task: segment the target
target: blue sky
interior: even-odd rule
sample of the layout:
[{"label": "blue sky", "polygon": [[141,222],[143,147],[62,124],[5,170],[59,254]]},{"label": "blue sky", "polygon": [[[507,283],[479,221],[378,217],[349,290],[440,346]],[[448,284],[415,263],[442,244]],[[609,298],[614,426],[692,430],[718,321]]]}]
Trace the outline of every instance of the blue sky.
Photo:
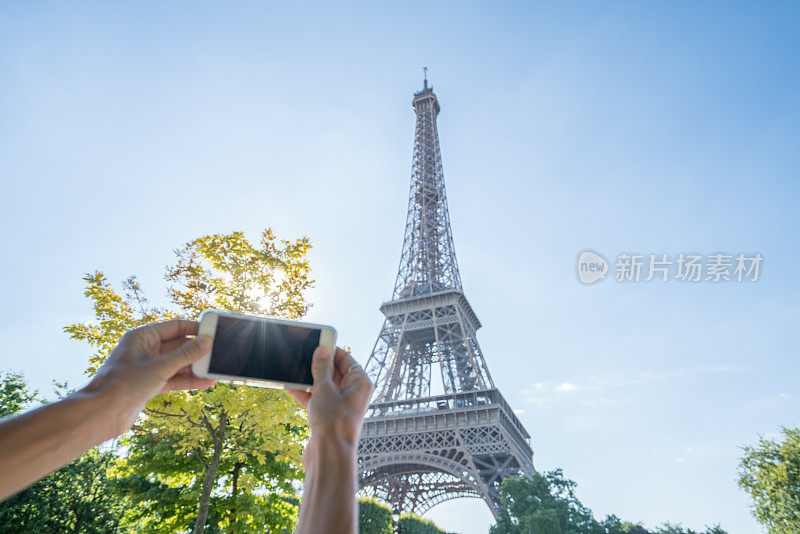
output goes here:
[{"label": "blue sky", "polygon": [[[532,434],[537,469],[560,467],[579,483],[578,496],[600,516],[610,513],[651,526],[669,519],[697,529],[715,521],[734,534],[760,532],[735,481],[740,446],[800,422],[798,223],[800,11],[787,3],[688,2],[308,4],[116,3],[0,4],[0,215],[3,261],[0,265],[0,368],[23,370],[31,382],[49,393],[51,379],[81,382],[89,351],[60,332],[63,325],[91,317],[80,276],[99,267],[115,282],[136,273],[154,302],[164,301],[163,269],[179,244],[204,233],[242,230],[253,236],[269,225],[282,237],[310,236],[315,283],[311,319],[333,323],[360,361],[366,361],[382,321],[377,305],[390,297],[403,237],[414,123],[410,97],[420,86],[424,64],[442,105],[439,126],[454,237],[465,292],[484,326],[478,337],[494,379]],[[576,281],[575,259],[587,247],[613,260],[618,253],[762,253],[761,279],[755,283],[601,283],[588,287]],[[484,533],[492,520],[486,507],[469,500],[442,504],[427,515],[449,530]]]}]

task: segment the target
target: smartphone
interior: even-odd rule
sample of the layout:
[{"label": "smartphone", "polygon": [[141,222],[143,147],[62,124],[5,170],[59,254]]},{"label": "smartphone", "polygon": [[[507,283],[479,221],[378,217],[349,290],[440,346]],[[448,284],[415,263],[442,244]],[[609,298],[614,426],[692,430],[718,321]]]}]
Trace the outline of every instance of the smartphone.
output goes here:
[{"label": "smartphone", "polygon": [[230,383],[277,388],[310,390],[313,383],[311,371],[312,354],[318,346],[323,346],[335,354],[336,330],[331,326],[250,315],[212,309],[208,309],[201,313],[198,335],[210,336],[213,340],[211,351],[192,364],[191,369],[196,376]]}]

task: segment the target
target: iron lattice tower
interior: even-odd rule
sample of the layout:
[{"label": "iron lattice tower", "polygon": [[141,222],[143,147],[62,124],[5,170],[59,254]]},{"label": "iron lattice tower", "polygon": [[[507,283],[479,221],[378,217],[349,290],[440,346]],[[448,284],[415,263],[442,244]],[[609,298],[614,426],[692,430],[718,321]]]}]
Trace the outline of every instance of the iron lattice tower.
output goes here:
[{"label": "iron lattice tower", "polygon": [[363,494],[377,498],[402,511],[422,514],[438,503],[460,497],[483,498],[497,519],[500,481],[507,477],[534,474],[530,437],[493,382],[475,335],[481,324],[463,293],[449,220],[437,126],[440,105],[426,78],[422,90],[414,94],[412,105],[416,115],[413,167],[403,248],[392,299],[379,307],[386,318],[365,369],[375,384],[375,392],[363,425],[358,454],[359,486]]}]

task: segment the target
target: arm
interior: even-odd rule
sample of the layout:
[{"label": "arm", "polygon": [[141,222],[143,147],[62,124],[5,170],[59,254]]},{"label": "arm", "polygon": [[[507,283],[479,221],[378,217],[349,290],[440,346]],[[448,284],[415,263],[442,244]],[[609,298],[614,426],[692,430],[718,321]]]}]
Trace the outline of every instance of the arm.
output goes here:
[{"label": "arm", "polygon": [[5,499],[74,459],[93,447],[126,431],[133,423],[149,399],[160,393],[182,389],[206,387],[213,385],[213,381],[196,379],[187,365],[198,359],[210,349],[210,340],[206,338],[189,339],[185,336],[197,333],[197,323],[193,321],[174,320],[135,329],[126,334],[88,385],[63,400],[0,422],[0,500]]},{"label": "arm", "polygon": [[314,354],[312,365],[314,386],[311,394],[300,391],[291,391],[292,395],[308,410],[311,435],[303,457],[306,474],[298,523],[294,534],[310,534],[322,532],[334,532],[338,534],[356,534],[358,525],[356,498],[356,461],[357,445],[363,418],[372,390],[372,386],[367,376],[351,356],[341,349],[337,349],[335,359],[325,348],[318,348]]}]

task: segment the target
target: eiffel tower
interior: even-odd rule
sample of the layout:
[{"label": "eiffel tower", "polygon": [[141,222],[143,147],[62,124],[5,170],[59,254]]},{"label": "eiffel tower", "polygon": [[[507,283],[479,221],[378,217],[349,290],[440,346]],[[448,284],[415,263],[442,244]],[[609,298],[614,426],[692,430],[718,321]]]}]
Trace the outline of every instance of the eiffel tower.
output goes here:
[{"label": "eiffel tower", "polygon": [[394,509],[421,515],[440,502],[462,497],[483,498],[497,519],[499,503],[499,485],[503,478],[534,474],[530,436],[494,384],[475,335],[481,324],[462,291],[449,219],[436,120],[441,108],[426,75],[423,89],[414,94],[412,105],[416,115],[416,122],[409,204],[402,253],[392,299],[379,306],[386,319],[365,368],[376,386],[363,426],[358,451],[358,472],[360,493],[386,502]]}]

